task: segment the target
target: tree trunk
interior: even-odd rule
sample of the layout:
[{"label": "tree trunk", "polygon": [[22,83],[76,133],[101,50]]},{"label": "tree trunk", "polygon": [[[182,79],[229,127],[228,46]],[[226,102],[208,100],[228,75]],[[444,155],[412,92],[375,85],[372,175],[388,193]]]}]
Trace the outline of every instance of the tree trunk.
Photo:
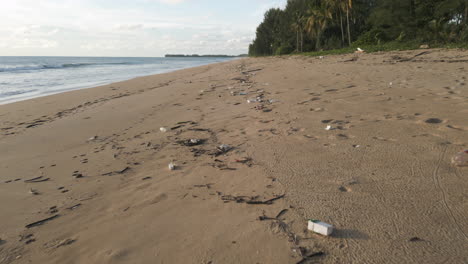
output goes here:
[{"label": "tree trunk", "polygon": [[299,31],[297,28],[296,33],[297,33],[296,36],[296,51],[299,52],[300,52],[299,47]]},{"label": "tree trunk", "polygon": [[346,9],[347,25],[348,41],[349,46],[351,46],[351,37],[350,28],[349,13],[349,7],[348,5]]},{"label": "tree trunk", "polygon": [[303,52],[303,32],[301,29],[300,34],[300,39],[301,37],[300,44],[300,51]]},{"label": "tree trunk", "polygon": [[321,42],[320,44],[321,38],[321,32],[318,32],[316,38],[316,51],[320,51],[320,48],[321,44],[320,46]]},{"label": "tree trunk", "polygon": [[415,2],[414,0],[410,0],[410,14],[412,18],[415,18],[415,13],[416,15],[415,8]]},{"label": "tree trunk", "polygon": [[464,17],[464,21],[466,26],[468,26],[468,0],[465,1]]},{"label": "tree trunk", "polygon": [[345,37],[344,33],[343,22],[342,12],[340,9],[340,25],[342,40],[342,46],[344,46],[345,42]]}]

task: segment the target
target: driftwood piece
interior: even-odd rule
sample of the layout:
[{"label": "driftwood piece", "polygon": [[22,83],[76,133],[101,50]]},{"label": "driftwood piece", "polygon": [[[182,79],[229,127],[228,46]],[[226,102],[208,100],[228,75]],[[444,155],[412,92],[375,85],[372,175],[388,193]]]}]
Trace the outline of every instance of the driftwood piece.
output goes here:
[{"label": "driftwood piece", "polygon": [[253,197],[243,196],[239,196],[225,195],[220,198],[225,202],[234,201],[238,203],[244,203],[254,205],[269,205],[273,204],[274,201],[285,197],[285,195],[283,194],[267,200],[262,201],[258,200],[257,201],[258,196]]},{"label": "driftwood piece", "polygon": [[55,215],[51,217],[37,221],[27,225],[25,227],[29,229],[30,228],[42,225],[47,222],[55,219],[59,217],[60,215],[58,214],[56,215]]},{"label": "driftwood piece", "polygon": [[125,167],[124,169],[116,171],[114,171],[102,174],[102,176],[110,176],[118,174],[122,174],[126,172],[132,168],[128,167]]},{"label": "driftwood piece", "polygon": [[259,69],[254,69],[241,72],[243,74],[252,73],[250,72],[255,72],[263,70],[262,68],[257,68]]},{"label": "driftwood piece", "polygon": [[35,183],[44,182],[50,180],[50,178],[45,178],[42,176],[38,176],[40,177],[37,177],[23,181],[26,183]]}]

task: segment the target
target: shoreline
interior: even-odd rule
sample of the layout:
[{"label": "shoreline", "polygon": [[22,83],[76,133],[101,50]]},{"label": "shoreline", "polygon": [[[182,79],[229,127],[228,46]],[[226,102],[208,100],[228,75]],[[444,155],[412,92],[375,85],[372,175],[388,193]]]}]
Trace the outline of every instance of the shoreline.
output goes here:
[{"label": "shoreline", "polygon": [[[177,68],[166,70],[160,70],[160,72],[151,74],[144,74],[138,75],[128,78],[119,79],[115,79],[110,81],[100,81],[92,82],[92,84],[82,85],[74,86],[74,88],[62,88],[57,90],[49,91],[51,92],[43,91],[38,95],[21,96],[21,94],[18,94],[19,98],[14,98],[6,99],[0,98],[0,105],[4,105],[22,101],[51,95],[58,94],[71,91],[93,88],[101,86],[108,85],[119,82],[132,80],[136,78],[151,76],[161,74],[168,73],[181,70],[213,64],[220,63],[218,62],[211,62],[211,63],[183,68]],[[75,57],[71,56],[66,58],[87,58],[85,57]],[[110,58],[128,58],[126,57],[107,57]],[[104,57],[89,57],[92,58],[106,58]],[[230,58],[232,61],[239,58]],[[163,57],[153,57],[156,58],[160,58],[169,59]],[[61,58],[64,56],[57,56],[57,58]],[[39,57],[49,57],[47,56],[36,56]],[[212,59],[214,57],[208,57],[208,59]],[[13,57],[22,57],[20,56],[10,56]],[[141,57],[131,57],[134,58],[143,58]],[[25,57],[33,57],[31,56],[22,56]]]},{"label": "shoreline", "polygon": [[[418,51],[409,51],[372,54],[328,56],[323,59],[299,56],[289,57],[247,58],[136,78],[88,89],[82,89],[17,102],[0,106],[0,218],[0,263],[298,263],[304,260],[323,263],[439,263],[443,261],[459,263],[467,259],[466,244],[468,229],[465,219],[468,208],[463,199],[467,184],[468,170],[450,165],[450,156],[467,147],[468,101],[464,63],[456,61],[468,55],[467,51],[430,50],[425,54],[409,61]],[[333,225],[336,231],[328,238],[307,231],[307,219],[317,219]],[[189,139],[200,139],[200,145],[186,146]],[[226,143],[231,149],[219,152],[218,147]],[[170,162],[176,163],[176,170],[167,169]]]}]

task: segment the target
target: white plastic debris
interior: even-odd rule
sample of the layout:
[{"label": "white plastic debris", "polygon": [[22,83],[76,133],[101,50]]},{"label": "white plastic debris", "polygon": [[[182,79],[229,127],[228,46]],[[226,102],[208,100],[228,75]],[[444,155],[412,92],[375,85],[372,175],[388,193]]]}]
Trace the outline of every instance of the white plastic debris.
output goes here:
[{"label": "white plastic debris", "polygon": [[308,230],[309,230],[322,235],[327,236],[331,235],[334,229],[335,228],[331,225],[317,220],[309,220],[308,223]]},{"label": "white plastic debris", "polygon": [[199,139],[190,139],[190,143],[195,144],[201,143],[199,142],[202,140]]},{"label": "white plastic debris", "polygon": [[160,131],[163,133],[167,132],[167,128],[163,127],[162,128],[161,126]]},{"label": "white plastic debris", "polygon": [[468,149],[461,151],[454,156],[452,158],[452,164],[456,166],[462,167],[464,166],[468,166]]},{"label": "white plastic debris", "polygon": [[366,52],[362,49],[358,47],[357,50],[358,53],[363,53]]},{"label": "white plastic debris", "polygon": [[319,59],[324,59],[324,56],[319,56]]},{"label": "white plastic debris", "polygon": [[333,130],[333,127],[330,125],[329,125],[324,129],[328,131]]},{"label": "white plastic debris", "polygon": [[99,136],[94,136],[90,138],[89,137],[88,141],[92,141],[97,139],[98,137]]},{"label": "white plastic debris", "polygon": [[258,101],[255,99],[249,99],[248,98],[247,103],[254,103]]},{"label": "white plastic debris", "polygon": [[223,145],[218,146],[218,149],[223,152],[226,152],[232,149],[232,147],[226,144],[221,144]]},{"label": "white plastic debris", "polygon": [[169,170],[171,170],[171,171],[176,169],[176,165],[172,162],[171,163],[170,162],[168,166]]}]

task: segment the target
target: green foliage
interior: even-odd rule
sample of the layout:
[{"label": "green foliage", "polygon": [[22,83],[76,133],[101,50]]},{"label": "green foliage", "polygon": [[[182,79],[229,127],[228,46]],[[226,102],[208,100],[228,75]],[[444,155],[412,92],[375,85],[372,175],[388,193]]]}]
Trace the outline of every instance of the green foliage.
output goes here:
[{"label": "green foliage", "polygon": [[274,55],[283,55],[290,54],[294,52],[294,48],[291,46],[287,44],[283,44],[283,45],[277,48]]},{"label": "green foliage", "polygon": [[271,9],[266,12],[264,21],[258,26],[255,39],[249,48],[249,55],[254,56],[280,55],[301,52],[311,52],[332,49],[338,49],[337,53],[348,51],[358,46],[363,47],[368,46],[372,49],[383,50],[407,47],[412,49],[422,42],[433,45],[462,44],[468,42],[468,0],[288,0],[286,7],[282,9]]}]

